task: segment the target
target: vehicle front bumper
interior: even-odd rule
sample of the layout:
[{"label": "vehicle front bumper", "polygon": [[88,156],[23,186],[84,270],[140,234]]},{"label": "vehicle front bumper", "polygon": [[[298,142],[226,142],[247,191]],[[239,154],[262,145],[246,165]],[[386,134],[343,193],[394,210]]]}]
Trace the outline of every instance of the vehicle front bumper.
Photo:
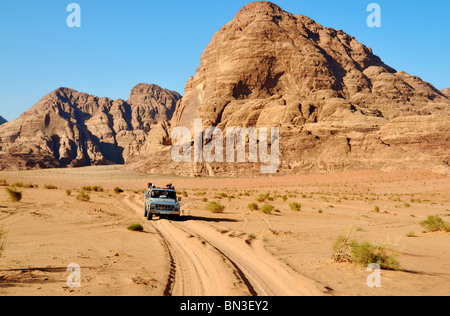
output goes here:
[{"label": "vehicle front bumper", "polygon": [[159,215],[174,215],[181,216],[181,211],[166,211],[156,210],[152,210],[148,212],[150,213],[148,214]]}]

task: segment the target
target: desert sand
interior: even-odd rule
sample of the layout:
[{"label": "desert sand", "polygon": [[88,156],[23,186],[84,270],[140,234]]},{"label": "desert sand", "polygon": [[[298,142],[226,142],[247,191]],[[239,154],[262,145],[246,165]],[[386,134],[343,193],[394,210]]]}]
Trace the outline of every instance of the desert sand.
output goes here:
[{"label": "desert sand", "polygon": [[[5,190],[0,189],[0,228],[7,232],[7,240],[0,258],[0,295],[137,295],[141,296],[186,295],[234,295],[239,296],[262,295],[365,295],[369,296],[392,295],[450,295],[450,233],[425,233],[419,223],[429,215],[439,215],[448,222],[450,214],[450,182],[448,177],[427,171],[386,173],[370,170],[347,173],[250,178],[199,178],[152,175],[126,170],[121,166],[103,166],[72,169],[58,169],[0,172],[0,178],[10,184],[37,184],[38,188],[18,188],[24,195],[20,202],[11,202]],[[400,271],[382,271],[381,288],[369,288],[365,282],[370,273],[363,267],[352,264],[332,262],[332,247],[338,236],[346,234],[351,227],[354,240],[386,244],[399,253]],[[183,218],[179,221],[158,218],[148,222],[143,215],[143,190],[148,180],[162,186],[172,181],[182,199]],[[255,198],[268,192],[288,197],[285,202],[281,197],[266,202],[277,209],[270,215],[247,209],[248,203],[258,203]],[[81,287],[70,288],[67,284],[67,265],[77,263],[81,269]],[[90,202],[77,201],[76,196],[83,186],[103,186],[103,192],[90,192]],[[206,200],[219,202],[226,207],[223,213],[213,214],[205,210]],[[142,223],[145,232],[131,232],[126,229],[131,223]],[[288,209],[291,202],[302,203],[302,210],[298,212]],[[118,194],[113,191],[118,186],[125,192]],[[58,189],[46,189],[44,185],[53,185]],[[405,236],[414,231],[415,238]],[[70,197],[65,193],[68,188],[72,191]]]}]

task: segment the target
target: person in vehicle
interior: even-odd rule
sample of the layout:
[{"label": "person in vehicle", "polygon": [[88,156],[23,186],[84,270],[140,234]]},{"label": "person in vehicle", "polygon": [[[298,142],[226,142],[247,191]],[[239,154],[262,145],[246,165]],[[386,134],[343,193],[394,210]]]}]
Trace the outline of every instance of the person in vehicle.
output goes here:
[{"label": "person in vehicle", "polygon": [[150,193],[152,189],[153,185],[152,183],[148,183],[147,188],[147,192],[146,190],[145,197],[146,199],[150,198]]}]

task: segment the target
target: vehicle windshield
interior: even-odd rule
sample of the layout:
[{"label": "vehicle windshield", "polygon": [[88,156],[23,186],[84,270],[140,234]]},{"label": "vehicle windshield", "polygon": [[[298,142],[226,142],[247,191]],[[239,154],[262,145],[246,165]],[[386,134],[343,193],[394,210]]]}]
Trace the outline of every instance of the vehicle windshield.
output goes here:
[{"label": "vehicle windshield", "polygon": [[162,199],[176,199],[176,195],[175,191],[157,190],[152,190],[151,193],[151,198]]}]

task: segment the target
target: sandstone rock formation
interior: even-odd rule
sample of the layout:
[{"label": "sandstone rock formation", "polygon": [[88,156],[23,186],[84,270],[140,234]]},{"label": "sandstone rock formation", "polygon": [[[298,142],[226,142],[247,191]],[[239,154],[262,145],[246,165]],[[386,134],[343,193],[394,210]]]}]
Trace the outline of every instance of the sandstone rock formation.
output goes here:
[{"label": "sandstone rock formation", "polygon": [[1,116],[0,117],[0,125],[5,124],[3,123],[7,123],[7,120],[5,119]]},{"label": "sandstone rock formation", "polygon": [[450,97],[450,88],[446,88],[446,89],[441,90],[441,93],[448,97]]},{"label": "sandstone rock formation", "polygon": [[158,136],[162,124],[171,118],[177,103],[181,97],[178,93],[166,90],[154,85],[139,84],[132,90],[128,101],[101,98],[65,88],[60,88],[47,95],[29,110],[22,114],[19,119],[5,124],[0,127],[0,169],[22,169],[70,166],[74,167],[101,164],[116,163],[124,163],[130,154],[138,154],[142,148],[147,148],[157,139],[163,142],[162,136],[149,139],[150,134]]},{"label": "sandstone rock formation", "polygon": [[[281,173],[302,172],[325,172],[372,168],[387,170],[425,168],[448,170],[450,159],[450,96],[417,77],[397,71],[383,63],[371,50],[346,33],[322,26],[308,17],[290,14],[271,2],[254,2],[241,9],[234,19],[217,32],[201,57],[201,63],[194,76],[187,82],[183,98],[177,107],[172,120],[172,127],[183,126],[192,128],[194,119],[202,118],[204,126],[232,127],[265,126],[280,128]],[[204,163],[198,164],[171,164],[171,172],[198,174],[258,174],[259,168],[251,164]],[[132,167],[147,171],[160,172],[159,166],[170,159],[170,151],[167,147],[163,153],[149,159],[134,157],[129,161]]]}]

